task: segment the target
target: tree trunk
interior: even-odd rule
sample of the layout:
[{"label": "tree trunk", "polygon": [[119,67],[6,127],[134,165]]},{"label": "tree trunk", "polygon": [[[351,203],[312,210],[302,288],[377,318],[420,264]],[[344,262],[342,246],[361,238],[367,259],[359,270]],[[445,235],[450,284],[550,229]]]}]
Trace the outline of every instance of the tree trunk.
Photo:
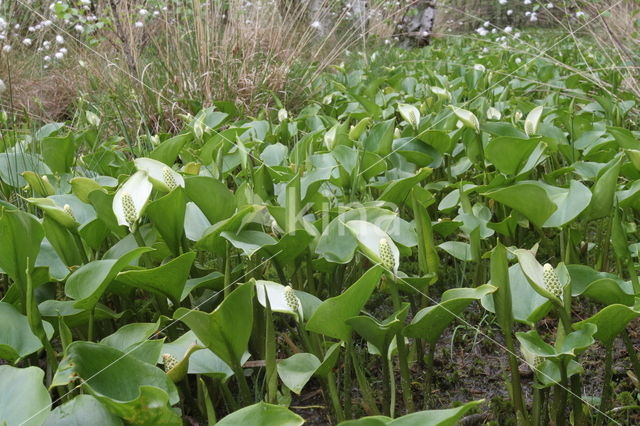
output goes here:
[{"label": "tree trunk", "polygon": [[405,15],[400,26],[401,33],[398,37],[402,40],[402,44],[406,46],[414,46],[421,47],[429,45],[435,20],[436,8],[437,0],[416,0],[411,8],[407,9],[417,12],[411,16]]}]

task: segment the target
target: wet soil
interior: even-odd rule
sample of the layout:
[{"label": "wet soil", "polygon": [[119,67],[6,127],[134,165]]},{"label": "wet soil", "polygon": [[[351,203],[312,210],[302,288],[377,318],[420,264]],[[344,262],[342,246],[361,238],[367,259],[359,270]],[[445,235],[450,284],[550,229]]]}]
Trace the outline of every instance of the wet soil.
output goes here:
[{"label": "wet soil", "polygon": [[[516,421],[506,386],[509,376],[508,360],[502,336],[497,325],[493,322],[493,315],[487,315],[482,307],[475,303],[463,314],[468,326],[459,321],[447,329],[439,341],[435,351],[433,384],[430,395],[426,395],[425,369],[413,352],[411,362],[411,384],[416,410],[448,408],[473,400],[483,399],[485,403],[464,418],[462,424],[469,425],[515,425]],[[614,346],[613,359],[613,410],[609,413],[612,420],[610,424],[635,425],[640,424],[640,405],[638,401],[638,383],[634,384],[634,377],[626,348],[621,339],[617,339]],[[320,383],[310,382],[299,397],[294,396],[290,408],[306,419],[306,425],[322,425],[335,424],[330,408],[325,401]],[[581,354],[579,360],[585,369],[582,379],[583,398],[594,407],[598,407],[598,399],[602,391],[604,369],[605,349],[597,343]],[[379,357],[370,355],[365,370],[370,383],[377,395],[382,395],[382,371]],[[519,370],[526,402],[530,409],[532,401],[533,374],[525,362],[521,362]],[[584,320],[598,311],[595,305],[576,301],[572,317],[574,321]],[[354,378],[353,399],[355,418],[367,415],[357,384]],[[551,318],[538,323],[538,332],[543,336],[551,337],[556,333],[557,321]],[[630,338],[636,349],[640,348],[640,321],[633,321],[627,328]],[[396,380],[396,416],[405,414],[398,376]],[[378,318],[383,318],[390,313],[390,307],[381,302],[373,314]],[[366,344],[361,341],[356,341],[360,351],[366,351]],[[528,331],[528,327],[518,325],[514,331]],[[377,405],[382,406],[383,401],[379,399]],[[591,413],[597,413],[592,407]]]}]

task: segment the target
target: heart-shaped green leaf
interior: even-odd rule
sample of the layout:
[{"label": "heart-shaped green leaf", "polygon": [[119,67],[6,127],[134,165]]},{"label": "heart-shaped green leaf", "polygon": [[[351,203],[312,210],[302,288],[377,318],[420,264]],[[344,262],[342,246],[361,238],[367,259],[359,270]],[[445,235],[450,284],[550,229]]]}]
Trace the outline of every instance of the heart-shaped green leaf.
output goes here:
[{"label": "heart-shaped green leaf", "polygon": [[345,341],[351,341],[351,328],[346,322],[347,319],[358,315],[366,303],[378,283],[383,271],[382,266],[374,266],[340,295],[326,300],[319,306],[309,320],[306,326],[307,330]]},{"label": "heart-shaped green leaf", "polygon": [[139,288],[168,297],[175,303],[179,302],[183,293],[184,287],[189,275],[191,267],[196,256],[195,252],[190,251],[158,267],[149,269],[134,269],[121,272],[116,276],[116,281],[135,288]]},{"label": "heart-shaped green leaf", "polygon": [[597,330],[593,337],[601,342],[607,347],[611,346],[615,338],[625,329],[627,324],[634,319],[640,316],[640,312],[627,306],[618,304],[614,304],[605,307],[601,310],[591,317],[573,324],[573,329],[580,329],[585,327],[589,324],[595,325]]},{"label": "heart-shaped green leaf", "polygon": [[121,270],[125,268],[129,263],[144,253],[153,249],[146,247],[138,247],[128,252],[117,259],[105,259],[90,262],[82,266],[69,276],[65,285],[65,294],[71,298],[76,299],[75,307],[85,309],[92,309],[96,304],[108,286]]},{"label": "heart-shaped green leaf", "polygon": [[44,426],[63,426],[80,425],[89,423],[97,425],[112,426],[123,426],[122,421],[108,410],[101,402],[91,395],[78,395],[70,401],[63,404],[55,408],[51,413],[44,424]]},{"label": "heart-shaped green leaf", "polygon": [[261,402],[256,404],[243,408],[232,413],[220,420],[216,425],[223,426],[263,426],[267,425],[290,426],[299,426],[304,423],[304,419],[296,414],[288,410],[286,407]]},{"label": "heart-shaped green leaf", "polygon": [[51,409],[51,398],[43,383],[44,377],[44,371],[37,367],[17,368],[6,365],[0,365],[0,424],[8,426],[38,426],[43,424]]},{"label": "heart-shaped green leaf", "polygon": [[133,424],[147,424],[164,422],[174,425],[181,424],[179,418],[170,406],[177,403],[179,399],[178,393],[173,383],[163,371],[152,365],[139,360],[134,357],[109,346],[95,343],[78,341],[68,346],[65,356],[58,367],[51,386],[63,386],[77,379],[82,380],[82,386],[102,403],[108,406],[111,411]]},{"label": "heart-shaped green leaf", "polygon": [[496,290],[494,286],[486,284],[475,288],[460,288],[447,290],[443,294],[440,303],[420,310],[414,317],[409,325],[405,327],[404,334],[409,337],[422,338],[431,343],[436,343],[442,333],[454,319],[458,318],[467,306],[473,302]]},{"label": "heart-shaped green leaf", "polygon": [[[31,354],[42,348],[42,343],[38,337],[31,331],[27,317],[23,315],[8,303],[0,302],[0,358],[13,363],[19,359]],[[53,335],[53,328],[48,322],[43,322],[46,333],[49,338]]]},{"label": "heart-shaped green leaf", "polygon": [[208,348],[217,355],[226,363],[232,367],[239,366],[243,355],[246,351],[253,324],[253,306],[254,284],[250,282],[241,285],[228,295],[220,305],[210,313],[180,308],[174,312],[173,318],[185,323]]},{"label": "heart-shaped green leaf", "polygon": [[286,359],[282,360],[277,363],[277,371],[279,376],[282,381],[290,390],[299,395],[306,384],[314,374],[316,370],[320,367],[321,363],[315,355],[308,353],[297,353]]}]

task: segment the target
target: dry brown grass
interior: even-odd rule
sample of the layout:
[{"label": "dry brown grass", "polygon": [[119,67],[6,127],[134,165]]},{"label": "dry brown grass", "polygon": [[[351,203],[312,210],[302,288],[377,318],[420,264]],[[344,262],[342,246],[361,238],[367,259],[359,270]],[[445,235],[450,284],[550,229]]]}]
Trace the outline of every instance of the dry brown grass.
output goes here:
[{"label": "dry brown grass", "polygon": [[24,114],[42,121],[61,121],[68,120],[74,115],[74,106],[82,89],[87,85],[86,73],[77,63],[66,65],[63,70],[48,72],[43,72],[28,60],[23,58],[10,61],[3,61],[0,70],[0,78],[4,81],[8,88],[2,99],[2,107],[19,115]]},{"label": "dry brown grass", "polygon": [[623,0],[605,4],[608,13],[601,13],[604,4],[590,1],[576,1],[577,5],[587,12],[591,16],[598,16],[586,29],[600,48],[602,54],[606,56],[612,66],[616,66],[621,75],[624,87],[640,98],[640,28],[634,24],[640,17],[640,2],[633,0]]}]

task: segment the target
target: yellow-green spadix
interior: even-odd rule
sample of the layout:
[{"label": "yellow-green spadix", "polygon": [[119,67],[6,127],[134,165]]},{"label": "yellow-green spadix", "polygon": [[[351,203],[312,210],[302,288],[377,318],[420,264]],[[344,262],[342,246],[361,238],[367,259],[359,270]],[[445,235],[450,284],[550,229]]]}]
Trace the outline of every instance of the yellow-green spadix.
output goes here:
[{"label": "yellow-green spadix", "polygon": [[179,186],[184,188],[185,184],[184,178],[170,167],[159,161],[149,158],[144,157],[133,160],[137,170],[146,172],[150,181],[156,189],[164,192],[168,192]]},{"label": "yellow-green spadix", "polygon": [[399,266],[399,250],[391,238],[385,231],[375,224],[370,222],[358,220],[353,220],[346,223],[347,228],[353,235],[357,239],[360,250],[373,261],[379,263],[389,270],[396,274]]},{"label": "yellow-green spadix", "polygon": [[548,263],[543,264],[543,281],[546,288],[552,294],[557,297],[561,297],[562,293],[562,287],[558,277],[554,268]]},{"label": "yellow-green spadix", "polygon": [[112,207],[119,225],[127,226],[132,232],[140,217],[142,212],[150,196],[152,189],[152,185],[148,178],[147,172],[142,171],[138,171],[131,176],[121,187],[116,193],[114,197]]}]

